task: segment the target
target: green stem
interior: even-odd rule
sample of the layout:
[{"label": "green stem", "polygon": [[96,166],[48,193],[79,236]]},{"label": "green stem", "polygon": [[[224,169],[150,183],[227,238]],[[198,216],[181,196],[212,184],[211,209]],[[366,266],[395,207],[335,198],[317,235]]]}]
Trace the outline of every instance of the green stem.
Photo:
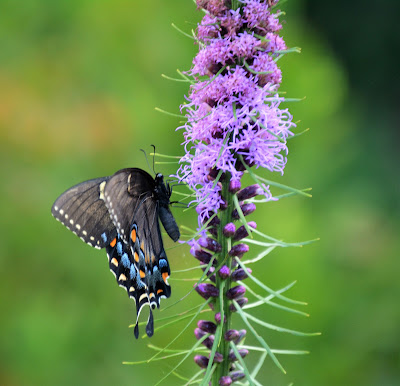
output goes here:
[{"label": "green stem", "polygon": [[[222,337],[218,345],[217,351],[223,356],[224,360],[222,363],[218,364],[212,377],[212,386],[218,386],[220,377],[228,375],[230,363],[228,357],[230,350],[230,344],[223,338],[226,332],[230,329],[231,323],[231,315],[232,313],[229,308],[229,303],[225,296],[226,291],[230,289],[231,285],[231,281],[230,274],[227,279],[222,279],[216,271],[216,287],[220,289],[220,291],[224,291],[224,294],[216,299],[215,306],[215,312],[223,314],[226,319],[225,323],[221,320],[223,324]],[[226,175],[225,179],[222,183],[222,197],[226,200],[227,208],[223,211],[221,211],[220,222],[218,229],[218,241],[221,245],[222,249],[217,258],[217,266],[221,266],[225,259],[225,263],[231,270],[232,259],[228,254],[231,247],[231,239],[224,236],[223,230],[226,225],[232,221],[232,212],[234,208],[234,201],[233,203],[234,194],[229,192],[229,187],[230,175]]]}]

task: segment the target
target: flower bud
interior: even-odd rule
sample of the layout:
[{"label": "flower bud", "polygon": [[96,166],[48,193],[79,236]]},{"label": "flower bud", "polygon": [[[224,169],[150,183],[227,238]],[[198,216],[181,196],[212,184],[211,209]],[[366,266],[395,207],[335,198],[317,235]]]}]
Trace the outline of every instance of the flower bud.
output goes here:
[{"label": "flower bud", "polygon": [[209,360],[207,357],[200,355],[196,355],[194,358],[195,363],[200,367],[203,368],[207,368]]},{"label": "flower bud", "polygon": [[217,326],[213,322],[205,320],[199,320],[197,324],[198,328],[207,333],[214,334],[216,331]]},{"label": "flower bud", "polygon": [[230,376],[222,376],[219,380],[219,385],[224,386],[230,386],[232,384],[232,380]]},{"label": "flower bud", "polygon": [[237,286],[230,288],[226,293],[226,297],[231,300],[236,300],[243,296],[245,294],[246,290],[246,288],[245,287],[241,285],[237,285]]},{"label": "flower bud", "polygon": [[239,337],[233,342],[237,345],[245,338],[247,333],[245,329],[241,329],[243,330],[239,330]]},{"label": "flower bud", "polygon": [[258,185],[256,184],[254,185],[248,186],[238,192],[237,195],[238,200],[241,201],[252,198],[258,195],[262,195],[264,194],[264,190]]},{"label": "flower bud", "polygon": [[[219,312],[215,314],[215,319],[218,325],[219,324],[221,323],[221,313]],[[224,314],[224,324],[226,321],[226,317]]]},{"label": "flower bud", "polygon": [[[248,236],[249,234],[247,230],[244,225],[241,225],[236,231],[233,237],[234,242],[235,241],[238,241]],[[248,222],[248,224],[249,227],[255,229],[257,228],[257,224],[253,221]]]},{"label": "flower bud", "polygon": [[[214,342],[214,336],[209,336],[202,341],[202,344],[206,347],[211,350],[212,347]],[[197,340],[199,340],[204,337],[207,333],[198,328],[195,328],[194,333]]]},{"label": "flower bud", "polygon": [[207,300],[208,299],[211,297],[215,297],[219,296],[219,289],[214,286],[213,284],[206,283],[202,283],[194,286],[194,287],[197,293],[205,299]]},{"label": "flower bud", "polygon": [[231,180],[229,184],[229,192],[234,193],[238,192],[240,189],[241,188],[241,184],[240,180]]},{"label": "flower bud", "polygon": [[[237,299],[236,301],[241,308],[246,304],[248,303],[248,299],[244,297]],[[232,312],[236,312],[237,310],[234,304],[233,303],[229,305],[229,308]]]},{"label": "flower bud", "polygon": [[231,376],[232,382],[234,382],[239,381],[239,380],[244,378],[245,376],[245,374],[241,371],[235,371],[230,373],[230,378]]},{"label": "flower bud", "polygon": [[210,234],[216,238],[218,237],[218,231],[217,227],[212,226],[214,227],[209,227],[207,230]]},{"label": "flower bud", "polygon": [[223,266],[222,266],[218,272],[219,276],[223,279],[227,279],[225,278],[229,277],[230,271],[229,267],[225,265]]},{"label": "flower bud", "polygon": [[228,330],[224,335],[224,339],[227,341],[232,341],[238,338],[239,336],[239,331],[232,329],[230,330]]},{"label": "flower bud", "polygon": [[235,281],[240,281],[245,279],[248,277],[248,273],[252,274],[252,270],[250,268],[246,268],[246,270],[245,270],[242,268],[237,268],[231,275],[231,280],[237,282]]},{"label": "flower bud", "polygon": [[[238,351],[240,356],[243,358],[248,355],[249,351],[246,349],[239,349]],[[236,361],[237,359],[235,352],[232,350],[230,350],[228,358],[229,356],[230,361]]]},{"label": "flower bud", "polygon": [[[193,246],[191,249],[191,254],[202,263],[205,264],[209,264],[213,255],[201,249],[198,249],[194,250]],[[212,263],[215,265],[217,264],[216,260]]]},{"label": "flower bud", "polygon": [[236,226],[231,222],[231,223],[226,224],[223,230],[223,233],[225,237],[232,237],[234,235],[236,230]]},{"label": "flower bud", "polygon": [[[245,204],[241,205],[241,209],[242,211],[244,216],[246,216],[252,213],[256,210],[256,205],[253,203],[247,203],[249,204]],[[235,209],[232,213],[232,218],[235,219],[239,219],[239,215],[237,209]]]},{"label": "flower bud", "polygon": [[220,244],[215,240],[211,238],[205,237],[203,237],[198,240],[199,245],[213,252],[220,252],[221,250],[222,249]]},{"label": "flower bud", "polygon": [[229,252],[229,255],[232,256],[242,257],[244,253],[248,252],[249,248],[249,246],[245,244],[238,244],[234,246],[233,246]]},{"label": "flower bud", "polygon": [[224,359],[223,355],[221,353],[217,352],[215,352],[214,359],[213,358],[213,363],[222,363]]}]

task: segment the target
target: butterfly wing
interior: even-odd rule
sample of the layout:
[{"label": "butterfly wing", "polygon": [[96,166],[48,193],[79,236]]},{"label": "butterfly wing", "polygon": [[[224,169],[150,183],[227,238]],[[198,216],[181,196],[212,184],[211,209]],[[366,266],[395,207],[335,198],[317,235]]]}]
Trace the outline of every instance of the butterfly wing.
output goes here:
[{"label": "butterfly wing", "polygon": [[[169,265],[163,245],[159,224],[159,202],[154,193],[155,184],[153,178],[147,173],[140,169],[123,169],[112,176],[106,185],[104,192],[104,200],[118,233],[118,237],[106,249],[109,256],[110,268],[115,274],[119,285],[125,288],[131,298],[135,299],[137,311],[137,319],[135,329],[135,337],[139,336],[137,321],[143,306],[148,304],[153,309],[160,306],[160,298],[170,296],[171,290],[167,280],[170,274]],[[146,330],[148,336],[153,335],[153,319],[151,310]]]},{"label": "butterfly wing", "polygon": [[110,218],[108,210],[102,198],[104,194],[103,190],[110,177],[103,177],[83,182],[69,189],[58,197],[52,207],[52,215],[59,221],[89,245],[99,249],[104,247],[115,237],[117,233],[114,225]]}]

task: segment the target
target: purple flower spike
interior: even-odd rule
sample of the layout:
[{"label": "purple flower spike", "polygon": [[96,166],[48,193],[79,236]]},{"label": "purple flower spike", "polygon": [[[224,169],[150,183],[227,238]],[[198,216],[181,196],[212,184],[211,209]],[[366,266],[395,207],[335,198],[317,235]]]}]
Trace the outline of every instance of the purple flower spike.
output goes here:
[{"label": "purple flower spike", "polygon": [[230,376],[232,380],[232,382],[235,382],[240,380],[244,378],[245,376],[245,374],[243,372],[239,371],[235,371],[230,373]]},{"label": "purple flower spike", "polygon": [[203,368],[207,368],[209,360],[207,357],[201,355],[197,355],[194,357],[194,361],[199,367]]},{"label": "purple flower spike", "polygon": [[239,201],[243,201],[254,197],[258,195],[262,195],[264,194],[264,190],[257,184],[256,184],[244,188],[237,193],[237,197]]},{"label": "purple flower spike", "polygon": [[247,272],[252,273],[252,270],[248,268],[247,267],[245,271],[243,268],[237,268],[231,275],[232,282],[233,281],[240,281],[246,279],[248,276]]},{"label": "purple flower spike", "polygon": [[224,386],[229,386],[231,385],[233,381],[231,377],[229,376],[222,376],[219,380],[219,385]]},{"label": "purple flower spike", "polygon": [[[244,297],[237,299],[236,301],[241,308],[246,304],[248,303],[248,299]],[[229,308],[232,312],[236,312],[237,311],[235,305],[230,303]]]},{"label": "purple flower spike", "polygon": [[221,250],[221,245],[215,240],[207,237],[205,238],[200,238],[198,241],[199,245],[213,252],[220,252]]},{"label": "purple flower spike", "polygon": [[[239,349],[238,351],[240,356],[243,358],[248,355],[249,351],[246,349]],[[229,354],[229,358],[232,362],[237,360],[236,354],[235,354],[233,350],[231,350]]]},{"label": "purple flower spike", "polygon": [[225,237],[232,237],[234,234],[236,230],[236,228],[235,224],[231,222],[224,226],[223,233]]},{"label": "purple flower spike", "polygon": [[236,256],[240,257],[244,255],[243,254],[249,251],[249,246],[245,244],[238,244],[234,246],[233,246],[229,252],[229,255],[232,256]]},{"label": "purple flower spike", "polygon": [[241,329],[243,330],[239,330],[239,337],[233,342],[237,345],[242,342],[242,341],[246,336],[247,333],[245,329]]},{"label": "purple flower spike", "polygon": [[196,285],[194,287],[196,291],[201,296],[207,300],[208,299],[211,297],[215,297],[219,296],[219,289],[214,286],[213,284],[206,283],[203,283]]},{"label": "purple flower spike", "polygon": [[236,300],[243,296],[245,294],[246,290],[245,286],[239,285],[229,289],[226,293],[226,297],[231,300]]},{"label": "purple flower spike", "polygon": [[[249,204],[245,204],[241,205],[241,209],[243,213],[244,216],[246,216],[252,213],[256,210],[256,205],[253,203],[247,203]],[[239,219],[240,218],[238,212],[236,208],[232,213],[232,217],[235,219]]]},{"label": "purple flower spike", "polygon": [[232,329],[230,330],[229,330],[225,333],[224,338],[227,341],[232,341],[236,340],[239,336],[239,331]]},{"label": "purple flower spike", "polygon": [[197,324],[198,328],[207,333],[214,334],[216,331],[217,326],[213,322],[204,320],[200,320]]},{"label": "purple flower spike", "polygon": [[239,191],[241,187],[241,183],[240,180],[231,180],[229,186],[229,190],[231,193],[235,193]]},{"label": "purple flower spike", "polygon": [[[244,225],[243,225],[238,228],[233,237],[234,242],[235,241],[238,241],[248,236],[249,235]],[[248,224],[249,227],[255,229],[257,228],[257,224],[253,221],[248,222]]]},{"label": "purple flower spike", "polygon": [[222,266],[218,272],[219,276],[223,279],[227,279],[225,278],[229,277],[230,271],[229,267],[225,265],[223,266]]}]

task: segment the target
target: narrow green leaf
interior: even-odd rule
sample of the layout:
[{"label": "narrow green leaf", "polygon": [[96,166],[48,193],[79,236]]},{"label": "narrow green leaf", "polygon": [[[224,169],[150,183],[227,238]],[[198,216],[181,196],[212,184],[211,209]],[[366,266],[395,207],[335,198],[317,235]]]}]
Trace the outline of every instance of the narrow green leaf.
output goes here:
[{"label": "narrow green leaf", "polygon": [[258,334],[251,324],[250,324],[241,308],[236,301],[237,300],[233,300],[233,303],[237,311],[240,315],[247,326],[254,336],[259,342],[266,350],[277,367],[285,374],[287,373],[276,357],[268,345],[263,338],[259,335]]},{"label": "narrow green leaf", "polygon": [[[247,271],[248,277],[254,282],[262,288],[269,293],[286,302],[294,304],[307,305],[307,303],[305,302],[294,300],[282,295],[279,293],[273,290],[260,281]],[[238,258],[234,258],[243,269],[247,270],[244,264]]]},{"label": "narrow green leaf", "polygon": [[249,372],[245,363],[244,360],[239,353],[237,348],[235,344],[231,340],[230,345],[231,347],[234,352],[236,357],[238,361],[241,365],[243,369],[244,375],[245,373],[246,378],[249,382],[250,385],[255,385],[254,379],[253,378]]}]

